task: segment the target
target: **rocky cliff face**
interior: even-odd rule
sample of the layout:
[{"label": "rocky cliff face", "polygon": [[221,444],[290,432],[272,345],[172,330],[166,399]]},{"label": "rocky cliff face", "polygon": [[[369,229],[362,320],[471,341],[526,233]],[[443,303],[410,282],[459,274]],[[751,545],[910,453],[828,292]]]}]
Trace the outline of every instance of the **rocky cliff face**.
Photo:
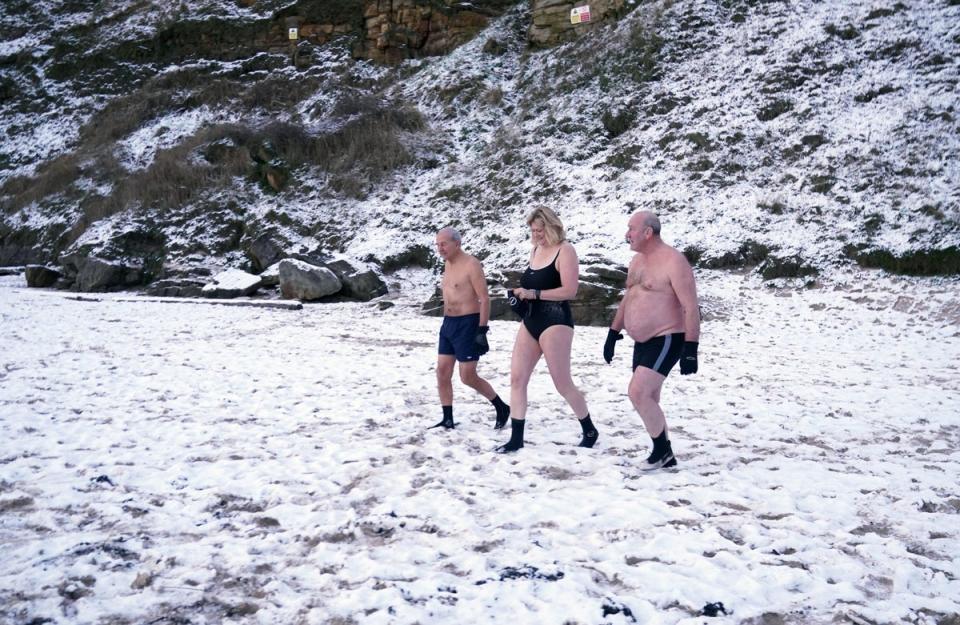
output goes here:
[{"label": "rocky cliff face", "polygon": [[496,14],[496,9],[448,0],[439,3],[420,0],[370,0],[365,3],[364,14],[364,39],[358,49],[358,56],[378,62],[395,63],[418,56],[444,54],[469,40],[487,25],[491,16]]},{"label": "rocky cliff face", "polygon": [[298,28],[298,40],[322,46],[338,35],[355,34],[354,57],[380,63],[395,64],[411,58],[445,54],[469,40],[489,24],[490,19],[500,14],[511,3],[495,0],[468,3],[452,0],[342,0],[334,3],[301,2],[278,12],[268,33],[259,42],[262,46],[274,49],[290,47],[289,28]]},{"label": "rocky cliff face", "polygon": [[[321,46],[340,34],[358,33],[358,41],[354,49],[354,57],[393,65],[411,58],[446,54],[471,39],[481,30],[488,26],[491,18],[501,14],[509,3],[496,1],[478,2],[463,2],[456,0],[365,0],[341,3],[341,11],[317,11],[311,3],[300,3],[279,13],[267,35],[257,43],[274,49],[289,45],[288,28],[299,27],[299,39]],[[529,44],[538,47],[547,47],[582,36],[602,24],[621,17],[625,9],[625,0],[530,0],[532,20],[528,33]],[[578,17],[571,17],[575,9]]]},{"label": "rocky cliff face", "polygon": [[[554,45],[583,35],[604,23],[620,17],[624,9],[625,0],[578,0],[574,2],[567,0],[531,0],[532,22],[528,32],[529,43],[534,46],[543,47]],[[575,17],[572,12],[577,9]]]}]

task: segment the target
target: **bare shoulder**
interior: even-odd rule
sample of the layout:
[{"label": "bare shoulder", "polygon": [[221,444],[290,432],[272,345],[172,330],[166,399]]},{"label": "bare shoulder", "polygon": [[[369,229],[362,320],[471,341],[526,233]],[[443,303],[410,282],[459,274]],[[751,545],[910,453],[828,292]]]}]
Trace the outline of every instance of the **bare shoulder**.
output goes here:
[{"label": "bare shoulder", "polygon": [[560,245],[559,255],[564,256],[577,258],[577,253],[575,248],[573,244],[569,241],[563,241]]},{"label": "bare shoulder", "polygon": [[682,252],[671,246],[670,248],[669,259],[670,265],[674,268],[680,270],[691,269],[690,265],[686,257]]}]

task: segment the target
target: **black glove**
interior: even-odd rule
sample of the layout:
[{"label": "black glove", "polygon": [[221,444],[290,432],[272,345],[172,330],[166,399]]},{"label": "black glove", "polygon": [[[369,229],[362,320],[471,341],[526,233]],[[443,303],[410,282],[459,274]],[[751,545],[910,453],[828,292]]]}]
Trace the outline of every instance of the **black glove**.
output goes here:
[{"label": "black glove", "polygon": [[489,344],[486,335],[488,331],[488,326],[479,326],[474,341],[477,348],[478,355],[485,355],[489,350]]},{"label": "black glove", "polygon": [[698,361],[697,356],[698,342],[686,341],[683,346],[680,361],[680,367],[681,375],[695,374],[698,370]]},{"label": "black glove", "polygon": [[603,356],[605,361],[609,364],[611,363],[614,356],[616,341],[623,339],[622,333],[610,329],[603,348]]},{"label": "black glove", "polygon": [[519,298],[515,295],[513,290],[507,290],[507,299],[510,306],[514,313],[523,318],[527,316],[529,305],[527,301]]}]

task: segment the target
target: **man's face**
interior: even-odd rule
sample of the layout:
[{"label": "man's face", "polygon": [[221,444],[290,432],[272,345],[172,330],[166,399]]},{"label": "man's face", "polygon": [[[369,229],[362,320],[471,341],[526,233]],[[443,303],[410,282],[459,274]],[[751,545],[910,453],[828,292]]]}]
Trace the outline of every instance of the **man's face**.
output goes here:
[{"label": "man's face", "polygon": [[640,251],[647,238],[647,233],[652,233],[652,229],[648,226],[644,226],[642,216],[633,216],[628,222],[628,227],[626,235],[626,240],[629,245],[631,250],[636,251]]},{"label": "man's face", "polygon": [[437,234],[436,241],[436,247],[438,255],[443,259],[446,260],[458,249],[459,244],[452,239],[449,234],[445,233]]}]

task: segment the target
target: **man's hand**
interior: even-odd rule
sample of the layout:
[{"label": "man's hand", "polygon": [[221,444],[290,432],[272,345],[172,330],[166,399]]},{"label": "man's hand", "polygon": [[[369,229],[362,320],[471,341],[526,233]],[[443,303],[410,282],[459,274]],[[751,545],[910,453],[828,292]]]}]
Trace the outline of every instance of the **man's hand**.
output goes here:
[{"label": "man's hand", "polygon": [[489,344],[486,335],[488,331],[488,326],[479,326],[475,338],[475,344],[479,355],[485,355],[489,350]]},{"label": "man's hand", "polygon": [[686,341],[683,346],[680,361],[680,369],[681,375],[695,374],[698,370],[698,361],[697,356],[698,342]]},{"label": "man's hand", "polygon": [[616,341],[623,339],[623,334],[610,328],[603,349],[603,356],[605,361],[609,364],[611,363],[614,356]]}]

